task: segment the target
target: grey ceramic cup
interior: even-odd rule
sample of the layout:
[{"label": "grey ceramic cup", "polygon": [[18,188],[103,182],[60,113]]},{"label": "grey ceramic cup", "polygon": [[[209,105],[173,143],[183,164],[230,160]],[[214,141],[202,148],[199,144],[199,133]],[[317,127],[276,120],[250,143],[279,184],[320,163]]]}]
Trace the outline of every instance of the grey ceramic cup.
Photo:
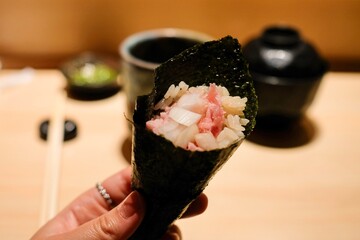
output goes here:
[{"label": "grey ceramic cup", "polygon": [[186,49],[196,44],[211,40],[213,40],[213,38],[206,34],[190,30],[171,28],[164,28],[162,29],[155,29],[136,33],[126,38],[121,44],[119,48],[119,52],[122,60],[122,77],[124,90],[127,98],[127,110],[126,117],[131,121],[137,97],[143,95],[150,93],[152,89],[154,81],[154,69],[162,63]]}]

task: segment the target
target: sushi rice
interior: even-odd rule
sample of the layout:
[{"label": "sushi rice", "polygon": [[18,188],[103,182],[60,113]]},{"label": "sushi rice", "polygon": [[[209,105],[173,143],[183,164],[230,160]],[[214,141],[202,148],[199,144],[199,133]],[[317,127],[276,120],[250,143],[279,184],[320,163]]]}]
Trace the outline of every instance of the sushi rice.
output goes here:
[{"label": "sushi rice", "polygon": [[246,97],[242,98],[239,96],[230,96],[229,92],[225,87],[212,83],[208,86],[189,87],[186,83],[182,81],[176,86],[172,84],[162,99],[155,106],[155,110],[158,110],[159,114],[155,116],[150,120],[146,122],[146,127],[158,135],[162,136],[170,141],[175,145],[191,151],[208,151],[221,148],[225,148],[232,144],[245,138],[243,131],[245,131],[245,127],[249,121],[244,115],[247,99]]}]

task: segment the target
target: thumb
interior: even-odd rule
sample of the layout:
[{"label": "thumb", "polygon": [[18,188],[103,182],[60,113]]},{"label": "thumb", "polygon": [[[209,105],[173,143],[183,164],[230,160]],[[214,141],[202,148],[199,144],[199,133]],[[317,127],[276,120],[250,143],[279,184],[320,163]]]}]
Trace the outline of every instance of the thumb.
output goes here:
[{"label": "thumb", "polygon": [[129,238],[139,226],[144,216],[145,212],[145,203],[143,197],[136,191],[132,191],[123,202],[113,209],[105,214],[93,220],[82,225],[78,228],[72,231],[61,236],[61,239],[69,239],[108,240],[125,240]]}]

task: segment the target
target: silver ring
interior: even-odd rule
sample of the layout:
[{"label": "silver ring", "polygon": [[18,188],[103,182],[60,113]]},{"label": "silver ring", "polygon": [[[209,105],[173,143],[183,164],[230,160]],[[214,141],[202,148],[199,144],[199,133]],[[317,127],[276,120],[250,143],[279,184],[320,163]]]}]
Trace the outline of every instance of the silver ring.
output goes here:
[{"label": "silver ring", "polygon": [[96,183],[96,187],[98,191],[101,195],[106,201],[111,208],[114,206],[114,202],[111,198],[109,194],[108,194],[106,190],[101,184],[102,183],[97,182],[99,183]]}]

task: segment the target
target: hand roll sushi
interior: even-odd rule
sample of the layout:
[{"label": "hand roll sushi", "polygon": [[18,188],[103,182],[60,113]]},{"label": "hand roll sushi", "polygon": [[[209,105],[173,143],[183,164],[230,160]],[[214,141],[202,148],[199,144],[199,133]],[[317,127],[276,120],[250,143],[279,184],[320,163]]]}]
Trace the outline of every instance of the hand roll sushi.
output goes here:
[{"label": "hand roll sushi", "polygon": [[159,66],[155,71],[155,81],[153,90],[150,94],[138,98],[133,118],[133,154],[132,163],[133,167],[132,188],[142,193],[147,203],[147,211],[143,221],[131,239],[160,239],[170,224],[180,217],[190,204],[205,188],[214,175],[230,157],[255,126],[255,118],[257,110],[257,99],[247,64],[242,54],[241,47],[237,39],[228,36],[216,41],[212,41],[197,45],[188,49]]}]

